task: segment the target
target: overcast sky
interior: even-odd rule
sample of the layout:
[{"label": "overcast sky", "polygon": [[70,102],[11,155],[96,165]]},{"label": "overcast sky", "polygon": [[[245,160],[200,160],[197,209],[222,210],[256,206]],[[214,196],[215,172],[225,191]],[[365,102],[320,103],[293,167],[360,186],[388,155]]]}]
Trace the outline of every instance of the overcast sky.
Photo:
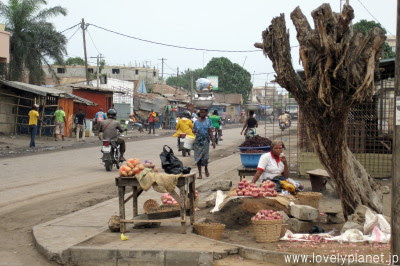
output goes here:
[{"label": "overcast sky", "polygon": [[[48,0],[49,6],[60,5],[68,9],[68,15],[64,17],[59,17],[53,20],[58,30],[63,30],[78,23],[83,17],[86,22],[129,35],[153,41],[184,46],[200,48],[226,50],[255,50],[253,43],[261,41],[261,33],[270,23],[271,19],[281,13],[285,14],[291,37],[291,45],[297,45],[293,24],[289,19],[289,14],[296,6],[300,7],[310,20],[310,12],[323,3],[328,2],[334,11],[340,12],[340,0],[329,1],[311,0],[281,0],[277,1],[267,0],[253,0],[249,1],[229,0],[205,0],[201,1],[179,0],[148,1],[112,0]],[[98,51],[103,54],[108,65],[141,65],[145,62],[161,70],[161,63],[160,58],[166,58],[165,77],[176,73],[177,66],[182,71],[188,68],[192,69],[201,68],[212,58],[223,56],[227,57],[232,61],[241,65],[251,73],[254,74],[254,85],[263,85],[267,78],[267,74],[258,74],[273,72],[272,63],[265,58],[261,52],[243,53],[229,53],[196,51],[173,48],[150,44],[120,36],[89,26],[88,30],[90,34],[87,38],[88,56],[93,57],[97,55]],[[396,12],[396,1],[392,0],[349,0],[355,11],[355,22],[362,19],[375,20],[360,3],[361,1],[372,14],[390,33],[395,34]],[[66,38],[71,38],[68,43],[68,50],[69,56],[83,56],[82,39],[82,32],[74,29],[65,32]],[[298,48],[292,48],[292,55],[295,68],[300,68],[298,61]],[[96,59],[90,59],[94,64]],[[268,80],[273,79],[270,74]]]}]

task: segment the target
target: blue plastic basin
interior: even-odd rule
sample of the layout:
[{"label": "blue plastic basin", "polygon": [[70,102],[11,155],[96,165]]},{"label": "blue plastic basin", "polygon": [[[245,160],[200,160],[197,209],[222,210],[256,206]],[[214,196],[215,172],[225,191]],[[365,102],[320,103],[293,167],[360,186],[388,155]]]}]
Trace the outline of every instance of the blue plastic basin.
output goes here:
[{"label": "blue plastic basin", "polygon": [[269,152],[270,150],[270,146],[263,146],[259,147],[238,147],[240,151],[240,152],[244,152],[246,150],[251,150],[249,149],[258,150],[262,150],[266,152]]},{"label": "blue plastic basin", "polygon": [[240,156],[242,164],[245,168],[257,168],[258,163],[260,158],[263,153],[241,153]]}]

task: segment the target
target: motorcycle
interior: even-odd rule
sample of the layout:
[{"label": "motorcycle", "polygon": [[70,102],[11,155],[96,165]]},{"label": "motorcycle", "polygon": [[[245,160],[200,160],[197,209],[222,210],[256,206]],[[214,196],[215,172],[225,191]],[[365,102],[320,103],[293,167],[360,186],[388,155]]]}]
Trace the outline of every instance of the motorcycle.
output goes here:
[{"label": "motorcycle", "polygon": [[104,164],[106,171],[111,171],[114,165],[118,169],[119,169],[121,164],[120,160],[121,156],[120,149],[120,145],[114,140],[104,139],[102,142],[103,145],[101,150],[102,154],[103,152],[102,161]]},{"label": "motorcycle", "polygon": [[290,122],[288,121],[284,122],[286,121],[281,121],[279,124],[280,129],[283,131],[288,128],[290,127]]},{"label": "motorcycle", "polygon": [[133,131],[136,130],[138,130],[140,132],[144,132],[144,128],[143,124],[135,122],[129,121],[128,126],[129,129]]},{"label": "motorcycle", "polygon": [[181,133],[178,138],[178,150],[182,152],[182,156],[185,157],[186,157],[186,155],[190,156],[190,150],[185,148],[184,145],[184,140],[186,137],[186,133]]}]

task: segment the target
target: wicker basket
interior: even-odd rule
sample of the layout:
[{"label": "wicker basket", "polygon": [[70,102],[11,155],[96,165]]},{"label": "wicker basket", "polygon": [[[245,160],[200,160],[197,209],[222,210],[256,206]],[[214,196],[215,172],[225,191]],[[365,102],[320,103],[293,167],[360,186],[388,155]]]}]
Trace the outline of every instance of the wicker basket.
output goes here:
[{"label": "wicker basket", "polygon": [[287,230],[289,227],[289,225],[287,224],[282,224],[280,234],[280,238],[282,238],[285,234]]},{"label": "wicker basket", "polygon": [[149,213],[153,211],[152,210],[159,208],[159,205],[156,200],[151,199],[147,200],[143,205],[143,208],[145,213]]},{"label": "wicker basket", "polygon": [[211,238],[216,240],[220,240],[222,236],[225,226],[224,224],[214,223],[201,223],[197,224],[194,224],[194,229],[196,234],[206,237]]},{"label": "wicker basket", "polygon": [[320,200],[323,196],[323,194],[318,192],[301,192],[297,194],[297,196],[301,205],[306,205],[319,209],[319,202]]},{"label": "wicker basket", "polygon": [[260,221],[252,221],[254,233],[256,237],[256,242],[274,242],[279,241],[280,237],[282,224],[282,220],[264,220]]}]

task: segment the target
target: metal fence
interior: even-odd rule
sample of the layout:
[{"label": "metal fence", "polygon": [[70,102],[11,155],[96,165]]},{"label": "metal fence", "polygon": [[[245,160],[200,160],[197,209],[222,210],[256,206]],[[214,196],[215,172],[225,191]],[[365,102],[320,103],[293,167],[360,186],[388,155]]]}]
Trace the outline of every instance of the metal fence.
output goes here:
[{"label": "metal fence", "polygon": [[[348,118],[347,133],[347,140],[349,148],[371,176],[377,178],[386,178],[391,176],[392,154],[392,138],[394,127],[393,123],[394,109],[394,79],[383,77],[381,80],[375,83],[375,93],[371,100],[357,105],[351,108]],[[324,169],[318,159],[307,136],[305,126],[306,121],[303,120],[300,112],[299,126],[298,133],[298,158],[299,166],[298,170],[300,175],[305,175],[306,171],[318,168]]]}]

